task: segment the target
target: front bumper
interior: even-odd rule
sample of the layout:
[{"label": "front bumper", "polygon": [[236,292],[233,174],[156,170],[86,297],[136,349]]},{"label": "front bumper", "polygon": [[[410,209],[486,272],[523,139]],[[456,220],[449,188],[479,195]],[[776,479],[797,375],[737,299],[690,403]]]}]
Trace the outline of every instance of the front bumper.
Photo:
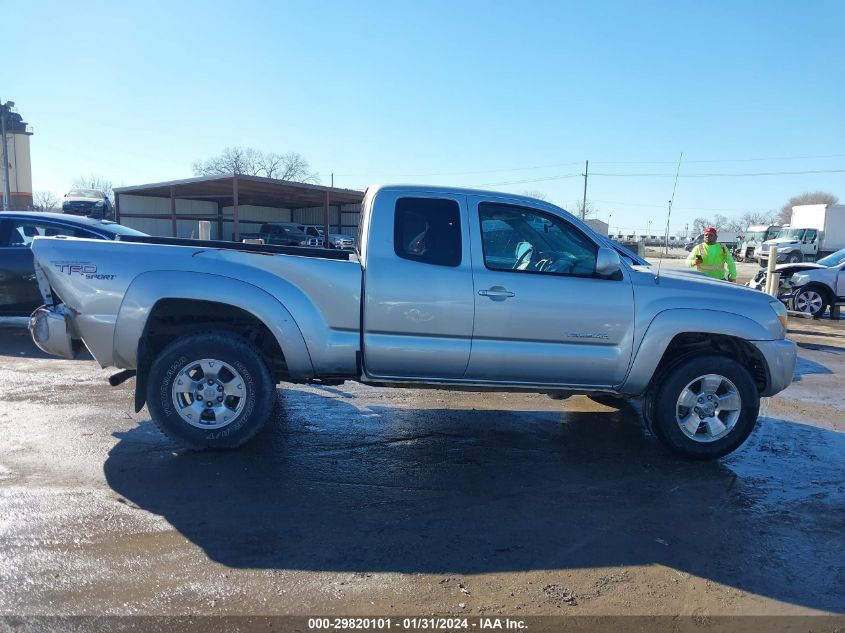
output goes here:
[{"label": "front bumper", "polygon": [[34,343],[43,351],[49,354],[66,358],[74,358],[81,347],[81,342],[73,338],[71,331],[71,324],[65,309],[61,307],[51,310],[43,305],[31,315],[28,327]]},{"label": "front bumper", "polygon": [[766,389],[759,395],[764,396],[771,396],[785,389],[792,383],[797,356],[797,348],[794,342],[787,339],[768,341],[750,341],[761,353],[766,363],[767,369],[767,382]]}]

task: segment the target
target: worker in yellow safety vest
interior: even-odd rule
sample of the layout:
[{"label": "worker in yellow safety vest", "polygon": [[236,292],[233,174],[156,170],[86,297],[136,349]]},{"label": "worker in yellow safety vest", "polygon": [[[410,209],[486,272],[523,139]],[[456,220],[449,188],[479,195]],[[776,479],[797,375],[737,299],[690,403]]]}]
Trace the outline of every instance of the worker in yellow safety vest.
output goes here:
[{"label": "worker in yellow safety vest", "polygon": [[704,241],[693,248],[687,259],[687,267],[694,268],[712,278],[721,280],[725,279],[725,268],[727,265],[727,280],[735,283],[737,274],[736,265],[729,250],[723,245],[716,243],[717,237],[717,232],[715,228],[709,227],[704,230]]}]

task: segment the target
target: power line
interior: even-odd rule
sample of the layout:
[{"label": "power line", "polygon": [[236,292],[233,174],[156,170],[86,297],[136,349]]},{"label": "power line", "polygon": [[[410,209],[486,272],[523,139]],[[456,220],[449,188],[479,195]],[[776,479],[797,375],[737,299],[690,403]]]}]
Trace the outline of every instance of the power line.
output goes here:
[{"label": "power line", "polygon": [[[737,177],[759,177],[793,175],[827,174],[838,173],[845,173],[845,169],[831,169],[829,170],[816,170],[769,172],[713,173],[689,174],[678,174],[677,177],[682,178]],[[565,174],[532,179],[517,180],[478,184],[479,187],[537,183],[579,177],[583,177],[583,173],[577,174]],[[624,173],[590,172],[590,176],[615,177],[626,177],[630,178],[645,177],[657,178],[662,177],[675,178],[677,174],[665,173]]]},{"label": "power line", "polygon": [[[757,177],[770,176],[793,175],[827,174],[834,173],[845,173],[845,169],[830,169],[826,170],[813,170],[791,171],[767,172],[714,173],[681,174],[677,177],[684,178],[728,177]],[[676,174],[666,173],[609,173],[595,172],[590,175],[596,176],[613,177],[664,177],[675,178]]]},{"label": "power line", "polygon": [[[442,176],[474,175],[518,171],[525,171],[545,169],[552,169],[569,166],[580,165],[582,161],[570,162],[536,166],[504,168],[484,170],[463,171],[457,172],[443,172],[408,174],[366,174],[367,177],[378,176],[387,176],[393,178],[414,178],[419,177]],[[335,173],[336,176],[343,177],[364,177],[364,174],[341,174]]]},{"label": "power line", "polygon": [[[602,199],[592,199],[593,202],[598,203],[623,206],[627,206],[654,209],[663,209],[665,203],[636,203]],[[724,207],[716,208],[692,207],[684,206],[676,209],[683,211],[703,211],[726,212],[743,212],[748,211],[748,208],[726,208]]]},{"label": "power line", "polygon": [[[755,162],[766,161],[789,160],[806,160],[815,159],[844,158],[845,154],[831,154],[827,155],[815,155],[776,157],[735,158],[688,160],[684,161],[685,164],[705,164],[735,162]],[[675,164],[677,161],[593,161],[597,164],[611,165],[662,164]]]},{"label": "power line", "polygon": [[[394,178],[409,178],[439,176],[454,176],[486,174],[560,168],[569,166],[582,165],[581,160],[561,163],[541,165],[464,171],[399,174],[345,174],[335,173],[336,176],[348,178],[380,176]],[[844,158],[845,154],[828,154],[826,155],[812,155],[769,157],[733,158],[685,160],[684,164],[704,164],[742,162],[758,162],[788,160],[803,160]],[[593,160],[593,165],[651,165],[676,164],[676,160],[662,161],[611,161]],[[831,173],[823,169],[818,172],[800,172],[801,173]],[[674,174],[664,174],[668,177],[674,177]],[[799,172],[783,172],[784,174],[799,173]],[[780,173],[772,173],[772,175],[780,175]]]},{"label": "power line", "polygon": [[494,186],[500,186],[516,184],[526,184],[573,178],[578,178],[583,177],[583,173],[575,173],[573,174],[567,174],[544,177],[533,179],[520,180],[500,182],[483,183],[478,185],[479,187]]}]

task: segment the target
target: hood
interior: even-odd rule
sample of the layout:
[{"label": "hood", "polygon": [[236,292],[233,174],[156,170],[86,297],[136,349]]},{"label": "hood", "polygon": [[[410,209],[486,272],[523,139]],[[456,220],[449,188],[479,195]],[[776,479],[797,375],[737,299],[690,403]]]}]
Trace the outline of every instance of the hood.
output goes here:
[{"label": "hood", "polygon": [[93,197],[75,196],[68,196],[64,198],[64,202],[83,202],[92,203],[103,202],[102,198]]},{"label": "hood", "polygon": [[[741,285],[711,278],[704,274],[693,269],[680,269],[663,267],[660,271],[660,279],[662,284],[665,280],[667,289],[678,288],[699,288],[704,290],[704,286],[710,286],[705,291],[710,292],[719,292],[736,293],[755,292]],[[636,271],[650,274],[653,278],[657,273],[657,265],[633,266]]]},{"label": "hood", "polygon": [[777,239],[768,240],[762,243],[764,247],[769,247],[773,245],[781,246],[784,245],[797,245],[801,242],[795,239],[789,238],[775,238]]},{"label": "hood", "polygon": [[826,268],[825,266],[815,263],[794,263],[790,264],[782,264],[776,265],[775,270],[777,272],[782,272],[788,270],[794,272],[802,270],[808,270],[813,269]]},{"label": "hood", "polygon": [[761,292],[743,285],[715,279],[695,270],[688,270],[673,268],[669,269],[665,268],[661,269],[659,283],[655,284],[654,279],[657,273],[657,266],[633,266],[634,270],[640,273],[647,273],[649,277],[641,276],[633,282],[635,286],[643,285],[660,289],[660,294],[669,297],[673,295],[684,296],[694,296],[696,301],[701,300],[709,305],[713,302],[721,302],[725,306],[730,306],[732,301],[738,301],[737,306],[749,300],[756,301]]}]

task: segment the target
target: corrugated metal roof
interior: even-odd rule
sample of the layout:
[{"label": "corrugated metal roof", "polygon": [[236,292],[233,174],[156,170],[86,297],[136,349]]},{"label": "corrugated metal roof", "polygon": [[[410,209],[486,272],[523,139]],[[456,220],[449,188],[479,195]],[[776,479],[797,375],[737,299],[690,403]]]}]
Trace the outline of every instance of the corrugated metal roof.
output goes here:
[{"label": "corrugated metal roof", "polygon": [[249,205],[283,207],[293,209],[323,206],[327,192],[330,205],[349,204],[361,204],[365,192],[247,175],[225,175],[201,177],[115,188],[114,193],[170,198],[172,187],[175,197],[181,199],[206,200],[218,202],[225,206],[232,206],[234,199],[234,179],[237,178],[239,205]]}]

